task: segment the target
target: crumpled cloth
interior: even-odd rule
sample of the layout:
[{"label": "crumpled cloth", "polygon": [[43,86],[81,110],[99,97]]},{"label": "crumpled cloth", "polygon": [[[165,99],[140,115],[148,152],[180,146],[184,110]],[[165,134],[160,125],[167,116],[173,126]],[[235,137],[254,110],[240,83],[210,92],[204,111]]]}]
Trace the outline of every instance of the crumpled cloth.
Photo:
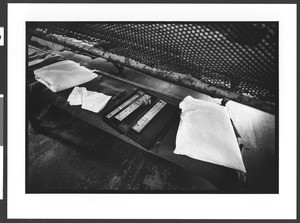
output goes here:
[{"label": "crumpled cloth", "polygon": [[214,103],[192,98],[191,96],[187,96],[179,105],[182,110],[180,121],[176,137],[176,147],[174,151],[175,154],[184,155],[188,156],[192,158],[216,164],[246,172],[238,143],[226,107]]},{"label": "crumpled cloth", "polygon": [[64,60],[44,67],[36,70],[34,72],[36,80],[37,80],[49,88],[52,92],[57,92],[77,86],[83,84],[92,80],[98,76],[90,70],[82,66],[75,62],[68,60]]},{"label": "crumpled cloth", "polygon": [[70,105],[81,105],[83,101],[83,98],[86,94],[87,96],[87,89],[84,87],[75,87],[71,93],[70,94],[67,100],[68,101]]},{"label": "crumpled cloth", "polygon": [[111,96],[101,93],[92,91],[88,91],[85,87],[75,87],[69,96],[67,100],[68,101],[70,105],[82,105],[81,108],[84,109],[97,113],[101,111],[106,105],[110,99],[112,97]]}]

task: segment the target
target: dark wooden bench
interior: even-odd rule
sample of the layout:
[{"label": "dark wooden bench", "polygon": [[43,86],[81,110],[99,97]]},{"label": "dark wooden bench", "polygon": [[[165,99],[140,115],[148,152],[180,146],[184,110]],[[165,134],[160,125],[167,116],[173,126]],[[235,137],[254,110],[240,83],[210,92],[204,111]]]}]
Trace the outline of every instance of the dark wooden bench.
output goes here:
[{"label": "dark wooden bench", "polygon": [[[156,143],[151,150],[148,150],[127,136],[121,134],[105,122],[103,120],[102,116],[119,102],[128,96],[134,91],[141,87],[141,85],[135,82],[126,80],[103,71],[99,71],[96,79],[82,85],[82,87],[86,87],[87,90],[100,92],[112,96],[112,98],[100,113],[95,113],[82,109],[81,106],[70,106],[67,99],[73,88],[56,93],[54,93],[40,83],[34,83],[40,85],[39,92],[35,92],[42,102],[53,105],[94,126],[116,137],[121,140],[123,140],[146,152],[173,163],[185,169],[191,173],[205,178],[217,187],[222,189],[224,182],[231,184],[236,188],[238,183],[238,171],[218,165],[190,158],[186,156],[174,154],[176,134],[179,122],[178,119]],[[168,95],[157,93],[160,91],[151,91],[151,89],[147,89],[151,94],[158,96],[162,99],[171,104],[178,107],[181,99],[177,97],[169,97]],[[27,75],[32,77],[34,69],[47,65],[47,62],[27,69]],[[92,70],[98,67],[91,63],[86,66]],[[74,58],[76,62],[80,62],[81,58]],[[58,58],[60,61],[62,58]]]},{"label": "dark wooden bench", "polygon": [[[87,88],[88,90],[101,92],[113,96],[104,109],[99,113],[94,113],[83,109],[79,106],[70,106],[67,99],[72,90],[70,89],[60,92],[54,93],[45,86],[41,92],[41,97],[42,101],[48,103],[66,111],[78,118],[110,134],[135,146],[136,147],[161,158],[176,164],[192,173],[205,178],[217,187],[222,188],[223,181],[232,181],[231,184],[236,184],[237,177],[236,171],[232,169],[217,165],[193,159],[186,156],[178,155],[174,154],[176,136],[179,120],[171,126],[168,130],[156,143],[151,150],[148,150],[125,135],[121,134],[105,122],[103,121],[102,116],[118,102],[129,95],[139,87],[102,75],[92,81],[82,85],[82,86]],[[158,96],[169,103],[177,107],[180,102],[163,95],[152,92],[152,94]],[[232,179],[228,179],[229,176]]]}]

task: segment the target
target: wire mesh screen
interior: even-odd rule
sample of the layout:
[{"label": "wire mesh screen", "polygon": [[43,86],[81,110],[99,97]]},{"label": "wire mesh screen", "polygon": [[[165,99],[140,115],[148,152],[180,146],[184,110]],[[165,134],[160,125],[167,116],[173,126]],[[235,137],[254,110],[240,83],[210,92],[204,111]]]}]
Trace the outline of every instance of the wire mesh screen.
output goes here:
[{"label": "wire mesh screen", "polygon": [[82,40],[106,51],[122,56],[133,59],[143,64],[159,69],[190,75],[199,80],[222,89],[232,91],[272,103],[276,102],[278,75],[278,23],[181,23],[97,23],[60,23],[42,24],[40,28],[44,29],[49,33]]}]

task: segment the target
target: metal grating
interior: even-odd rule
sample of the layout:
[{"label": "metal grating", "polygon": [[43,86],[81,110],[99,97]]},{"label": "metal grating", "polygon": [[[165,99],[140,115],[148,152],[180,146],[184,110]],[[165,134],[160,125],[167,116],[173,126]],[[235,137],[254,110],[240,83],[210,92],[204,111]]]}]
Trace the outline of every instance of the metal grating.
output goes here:
[{"label": "metal grating", "polygon": [[37,28],[41,28],[48,33],[78,39],[91,44],[101,49],[118,55],[133,59],[143,64],[159,69],[191,75],[201,81],[212,85],[222,89],[231,91],[242,94],[272,103],[276,102],[277,89],[278,83],[278,23],[180,23],[94,23],[58,23],[38,24]]}]

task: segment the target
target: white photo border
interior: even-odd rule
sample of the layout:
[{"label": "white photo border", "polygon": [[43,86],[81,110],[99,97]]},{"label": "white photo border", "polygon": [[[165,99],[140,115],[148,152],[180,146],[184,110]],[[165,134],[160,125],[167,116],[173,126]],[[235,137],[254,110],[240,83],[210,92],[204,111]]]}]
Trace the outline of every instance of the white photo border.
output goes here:
[{"label": "white photo border", "polygon": [[[296,152],[296,62],[297,48],[296,44],[297,4],[34,4],[8,3],[8,36],[7,40],[8,48],[7,122],[7,163],[8,167],[7,184],[7,201],[8,219],[120,219],[296,219],[296,161],[297,157]],[[25,194],[25,47],[25,31],[26,23],[31,21],[211,21],[279,21],[279,27],[279,128],[279,194],[136,194]]]}]

